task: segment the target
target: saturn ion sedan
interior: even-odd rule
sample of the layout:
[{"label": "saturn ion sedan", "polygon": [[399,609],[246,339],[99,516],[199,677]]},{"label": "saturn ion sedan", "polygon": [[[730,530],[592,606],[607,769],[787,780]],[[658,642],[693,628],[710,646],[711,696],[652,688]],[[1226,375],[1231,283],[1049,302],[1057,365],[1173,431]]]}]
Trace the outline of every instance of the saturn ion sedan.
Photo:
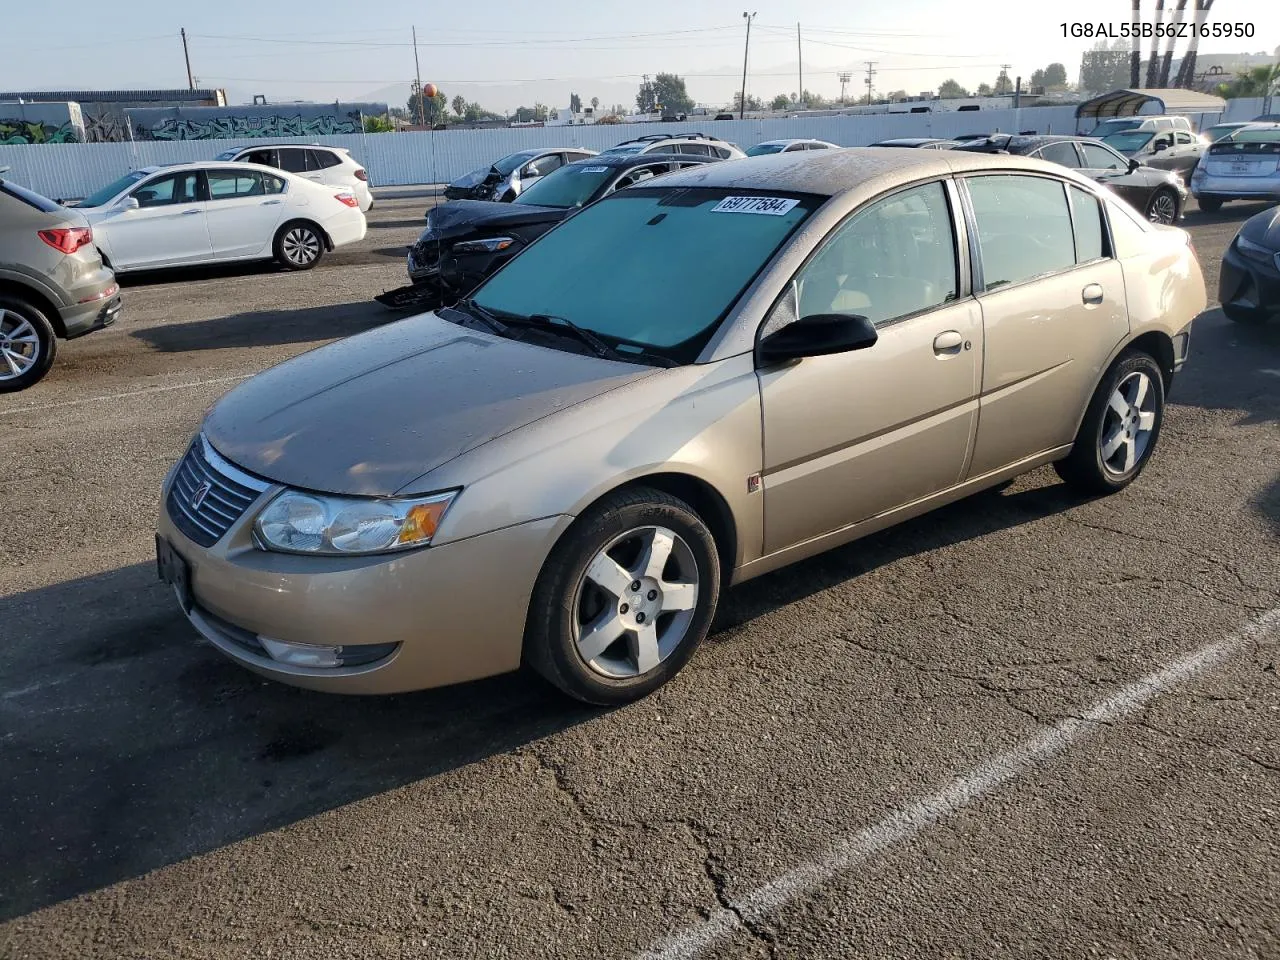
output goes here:
[{"label": "saturn ion sedan", "polygon": [[80,202],[75,209],[87,216],[103,258],[118,274],[130,271],[273,258],[288,270],[305,270],[315,266],[327,250],[364,239],[367,225],[356,195],[348,189],[310,181],[281,170],[256,164],[215,161],[146,167],[128,174]]},{"label": "saturn ion sedan", "polygon": [[238,386],[213,408],[164,484],[157,534],[158,568],[197,630],[228,657],[257,672],[299,686],[358,694],[403,691],[480,678],[528,664],[569,695],[600,705],[634,700],[674,677],[705,638],[723,590],[1052,462],[1071,487],[1093,495],[1121,490],[1141,473],[1157,447],[1169,384],[1187,357],[1192,319],[1207,306],[1202,272],[1184,230],[1150,223],[1108,190],[1062,166],[1015,156],[879,148],[768,156],[693,168],[607,196],[545,234],[459,302],[301,355]]}]

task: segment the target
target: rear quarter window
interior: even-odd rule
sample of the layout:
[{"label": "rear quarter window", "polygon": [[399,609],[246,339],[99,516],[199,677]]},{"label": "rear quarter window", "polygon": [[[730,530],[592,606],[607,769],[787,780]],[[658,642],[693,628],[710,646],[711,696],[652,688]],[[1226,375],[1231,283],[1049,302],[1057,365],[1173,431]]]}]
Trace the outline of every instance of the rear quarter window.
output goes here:
[{"label": "rear quarter window", "polygon": [[58,204],[41,195],[8,181],[0,181],[0,192],[12,197],[25,204],[45,213],[55,213],[61,209]]},{"label": "rear quarter window", "polygon": [[1111,228],[1111,235],[1115,257],[1125,259],[1141,255],[1146,252],[1149,242],[1147,225],[1131,207],[1116,199],[1108,199],[1106,203],[1108,218]]}]

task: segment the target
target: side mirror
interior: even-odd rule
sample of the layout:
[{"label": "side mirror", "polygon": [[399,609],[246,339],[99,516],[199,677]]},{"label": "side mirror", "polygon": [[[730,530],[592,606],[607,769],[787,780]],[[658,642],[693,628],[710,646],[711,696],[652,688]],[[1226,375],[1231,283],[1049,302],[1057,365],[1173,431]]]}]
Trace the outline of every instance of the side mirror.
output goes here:
[{"label": "side mirror", "polygon": [[758,363],[772,364],[801,358],[841,353],[868,348],[876,343],[878,334],[870,320],[864,316],[837,314],[817,314],[804,317],[763,338],[757,348]]},{"label": "side mirror", "polygon": [[122,210],[134,210],[140,208],[140,202],[135,196],[128,196],[121,201],[118,205]]},{"label": "side mirror", "polygon": [[1138,159],[1134,158],[1129,161],[1128,172],[1133,173],[1140,169],[1142,165]]}]

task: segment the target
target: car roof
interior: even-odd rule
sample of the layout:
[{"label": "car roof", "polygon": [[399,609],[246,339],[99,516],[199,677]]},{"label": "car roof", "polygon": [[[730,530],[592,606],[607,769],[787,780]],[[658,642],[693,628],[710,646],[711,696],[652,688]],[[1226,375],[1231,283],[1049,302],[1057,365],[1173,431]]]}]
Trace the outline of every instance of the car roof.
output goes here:
[{"label": "car roof", "polygon": [[260,143],[247,144],[231,148],[238,152],[266,148],[294,147],[301,148],[320,148],[345,153],[349,152],[348,148],[329,145],[316,142],[306,143],[264,141]]},{"label": "car roof", "polygon": [[1068,169],[1043,161],[1014,156],[950,151],[923,151],[907,148],[856,147],[830,151],[806,152],[802,155],[775,153],[739,160],[722,161],[667,174],[662,181],[664,186],[776,191],[833,197],[872,186],[889,188],[898,183],[987,169],[1020,169],[1061,174]]},{"label": "car roof", "polygon": [[1062,142],[1082,142],[1099,143],[1099,139],[1081,135],[1017,135],[995,134],[983,140],[964,141],[953,150],[971,154],[988,152],[992,149],[1006,150],[1013,155],[1032,151],[1047,144]]},{"label": "car roof", "polygon": [[664,141],[670,141],[674,142],[687,140],[701,142],[726,143],[720,138],[698,132],[689,132],[685,133],[667,133],[643,135],[622,141],[614,146],[620,146],[641,143],[656,143]]},{"label": "car roof", "polygon": [[574,161],[564,167],[585,166],[607,166],[613,168],[624,168],[666,161],[693,162],[695,163],[711,159],[706,157],[658,152],[652,152],[641,154],[602,154]]}]

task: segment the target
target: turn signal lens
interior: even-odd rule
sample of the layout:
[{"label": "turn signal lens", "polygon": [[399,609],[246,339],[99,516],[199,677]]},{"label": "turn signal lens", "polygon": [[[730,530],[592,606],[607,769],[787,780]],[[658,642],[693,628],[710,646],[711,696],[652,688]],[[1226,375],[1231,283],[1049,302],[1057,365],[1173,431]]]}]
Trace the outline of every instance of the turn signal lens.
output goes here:
[{"label": "turn signal lens", "polygon": [[429,540],[435,533],[449,503],[439,501],[415,505],[407,512],[400,530],[397,542],[403,545]]}]

